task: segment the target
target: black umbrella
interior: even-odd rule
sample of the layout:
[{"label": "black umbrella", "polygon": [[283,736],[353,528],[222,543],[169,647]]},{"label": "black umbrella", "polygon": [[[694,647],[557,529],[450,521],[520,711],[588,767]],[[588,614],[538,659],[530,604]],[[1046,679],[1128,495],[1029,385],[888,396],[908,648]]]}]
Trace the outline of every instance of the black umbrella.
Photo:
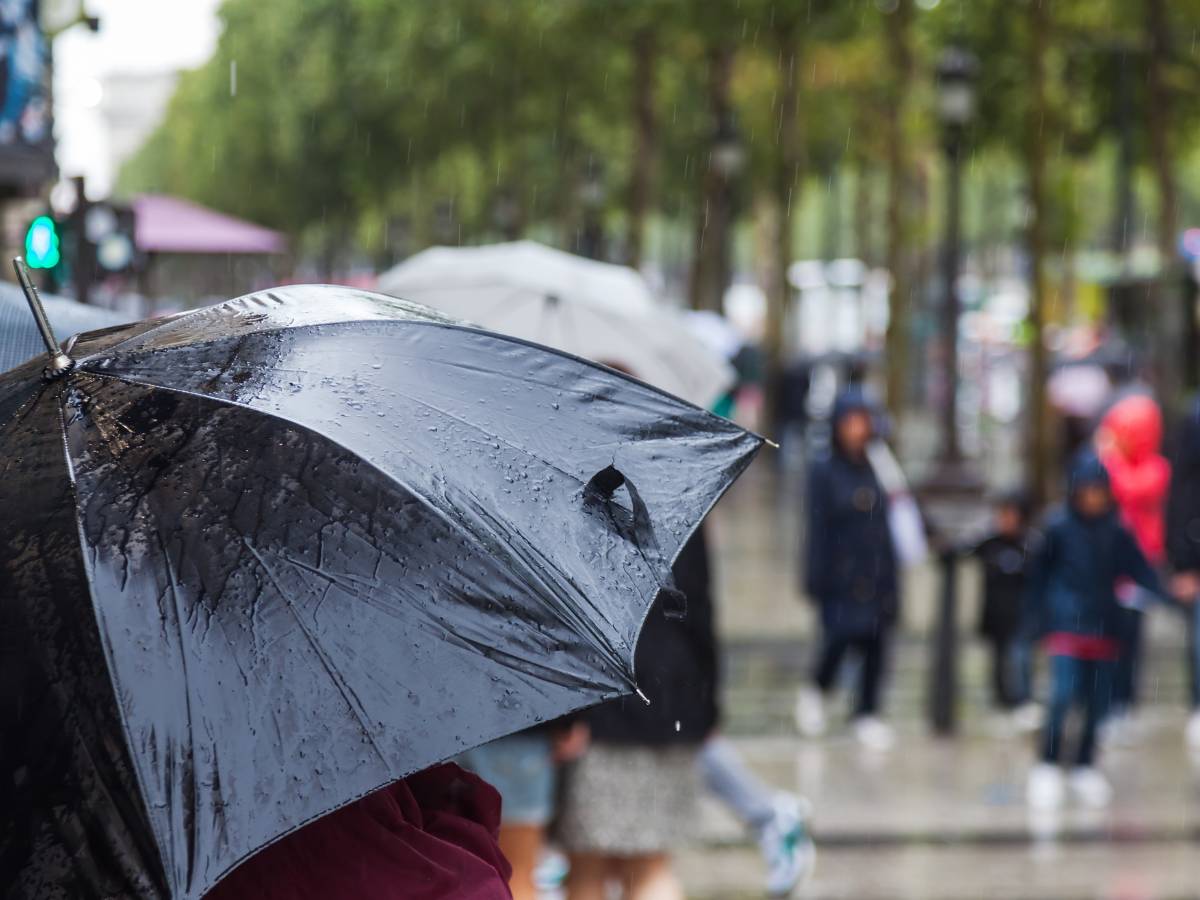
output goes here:
[{"label": "black umbrella", "polygon": [[278,836],[389,782],[492,738],[635,689],[632,651],[651,601],[670,592],[668,567],[686,537],[757,451],[759,437],[607,368],[442,318],[422,307],[346,288],[304,286],[259,293],[179,316],[82,335],[49,365],[37,360],[0,376],[0,667],[0,877],[9,897],[199,897],[233,866]]}]

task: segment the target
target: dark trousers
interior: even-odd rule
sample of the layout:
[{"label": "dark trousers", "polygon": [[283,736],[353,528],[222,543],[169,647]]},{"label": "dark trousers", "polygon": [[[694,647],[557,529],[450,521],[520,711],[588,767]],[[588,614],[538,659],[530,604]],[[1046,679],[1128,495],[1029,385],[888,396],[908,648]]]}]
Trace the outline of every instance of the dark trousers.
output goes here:
[{"label": "dark trousers", "polygon": [[824,638],[821,651],[814,674],[814,680],[822,692],[828,692],[833,686],[846,652],[851,649],[861,657],[862,667],[855,716],[875,715],[879,708],[880,687],[883,675],[886,647],[886,637],[881,631],[867,636],[849,636],[827,633]]},{"label": "dark trousers", "polygon": [[1083,715],[1083,725],[1076,753],[1076,765],[1091,766],[1094,762],[1098,730],[1111,707],[1114,684],[1115,662],[1083,660],[1065,656],[1054,656],[1050,658],[1051,693],[1042,748],[1042,760],[1056,764],[1060,758],[1069,714],[1073,708],[1079,708]]},{"label": "dark trousers", "polygon": [[991,649],[991,683],[993,704],[1000,709],[1013,709],[1022,701],[1021,690],[1021,678],[1014,670],[1017,665],[1021,664],[1014,653],[1014,640],[1006,636],[995,636],[989,635],[987,639]]}]

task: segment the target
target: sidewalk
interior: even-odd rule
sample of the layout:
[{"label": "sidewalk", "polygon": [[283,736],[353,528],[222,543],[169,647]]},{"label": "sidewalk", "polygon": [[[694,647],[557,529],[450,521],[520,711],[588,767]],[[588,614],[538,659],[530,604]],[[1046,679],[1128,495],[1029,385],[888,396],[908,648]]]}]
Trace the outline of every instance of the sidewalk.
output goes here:
[{"label": "sidewalk", "polygon": [[[1029,900],[1200,898],[1200,761],[1190,760],[1181,737],[1186,717],[1182,630],[1177,615],[1160,608],[1149,616],[1140,739],[1132,746],[1106,747],[1102,762],[1116,789],[1112,807],[1096,812],[1069,806],[1058,815],[1031,817],[1024,801],[1024,779],[1034,756],[1032,738],[1002,728],[988,706],[986,655],[972,635],[979,594],[976,573],[964,565],[960,572],[960,736],[952,742],[930,738],[925,720],[929,667],[928,629],[939,593],[939,572],[927,566],[907,574],[903,623],[893,648],[887,694],[888,715],[900,734],[897,746],[886,755],[864,753],[844,732],[813,743],[796,737],[792,714],[796,686],[809,670],[814,635],[811,611],[797,588],[799,487],[795,478],[779,478],[765,462],[759,461],[715,511],[712,522],[720,589],[718,602],[723,639],[724,729],[760,776],[772,785],[806,795],[814,804],[813,830],[819,846],[816,874],[797,896],[811,898],[947,900],[978,897]],[[762,897],[763,864],[756,848],[727,811],[705,797],[701,845],[678,857],[690,896],[702,900]]]},{"label": "sidewalk", "polygon": [[[811,743],[797,738],[735,738],[748,763],[770,784],[802,793],[814,803],[813,832],[820,849],[816,874],[799,897],[1013,897],[1099,897],[1154,898],[1200,896],[1200,857],[1194,842],[1200,835],[1200,760],[1189,759],[1182,738],[1183,714],[1156,708],[1142,715],[1141,737],[1132,747],[1107,747],[1103,764],[1115,787],[1114,803],[1104,811],[1088,810],[1069,804],[1057,814],[1031,815],[1024,801],[1024,779],[1033,754],[1028,737],[975,737],[940,742],[902,725],[897,748],[883,755],[864,752],[846,735]],[[679,857],[691,898],[751,897],[762,876],[762,862],[736,822],[710,798],[704,798],[703,846]]]}]

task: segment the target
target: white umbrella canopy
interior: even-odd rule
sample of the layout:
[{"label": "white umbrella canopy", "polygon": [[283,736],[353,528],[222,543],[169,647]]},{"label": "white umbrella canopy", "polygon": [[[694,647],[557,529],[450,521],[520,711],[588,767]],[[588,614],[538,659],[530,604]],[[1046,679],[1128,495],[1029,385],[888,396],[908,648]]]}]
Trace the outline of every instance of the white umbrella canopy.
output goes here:
[{"label": "white umbrella canopy", "polygon": [[681,315],[657,303],[643,277],[631,268],[581,258],[528,240],[477,247],[436,247],[420,252],[379,276],[379,291],[432,307],[440,312],[481,326],[624,369],[636,377],[699,406],[710,407],[735,380],[731,367],[691,333]]}]

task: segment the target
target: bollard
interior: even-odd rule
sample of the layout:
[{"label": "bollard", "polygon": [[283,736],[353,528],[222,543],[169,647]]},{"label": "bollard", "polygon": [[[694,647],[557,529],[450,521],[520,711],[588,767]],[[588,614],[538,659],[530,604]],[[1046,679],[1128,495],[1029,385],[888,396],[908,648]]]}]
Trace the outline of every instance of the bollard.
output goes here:
[{"label": "bollard", "polygon": [[937,620],[931,632],[928,707],[931,729],[936,736],[951,736],[955,733],[957,724],[958,680],[957,575],[958,554],[950,548],[942,550],[940,555],[942,584]]}]

